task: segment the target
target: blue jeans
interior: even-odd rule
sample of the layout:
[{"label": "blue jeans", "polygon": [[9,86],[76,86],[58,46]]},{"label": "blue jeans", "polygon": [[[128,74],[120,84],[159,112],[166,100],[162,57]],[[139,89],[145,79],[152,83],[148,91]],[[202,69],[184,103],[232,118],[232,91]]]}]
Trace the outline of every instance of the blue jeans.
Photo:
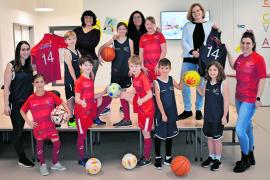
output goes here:
[{"label": "blue jeans", "polygon": [[[192,104],[191,103],[191,94],[190,87],[184,84],[183,86],[182,93],[184,105],[184,110],[187,111],[191,111]],[[181,72],[181,79],[186,71],[188,71],[193,70],[198,71],[198,66],[199,65],[186,62],[183,62]],[[201,110],[203,105],[203,98],[196,90],[196,100],[195,105],[196,110]],[[205,82],[203,77],[201,77],[201,80],[200,87],[204,88],[203,87]]]},{"label": "blue jeans", "polygon": [[240,145],[241,150],[244,154],[248,155],[249,151],[253,151],[254,141],[253,131],[252,122],[252,118],[255,113],[256,108],[255,103],[241,102],[236,99],[235,102],[238,115],[238,117],[236,125],[236,131]]}]

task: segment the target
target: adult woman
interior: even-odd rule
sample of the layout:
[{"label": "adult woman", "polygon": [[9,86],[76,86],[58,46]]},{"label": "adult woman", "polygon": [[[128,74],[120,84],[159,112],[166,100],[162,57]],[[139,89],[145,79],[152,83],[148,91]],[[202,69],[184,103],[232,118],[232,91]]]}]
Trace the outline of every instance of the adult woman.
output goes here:
[{"label": "adult woman", "polygon": [[94,77],[96,74],[98,69],[99,63],[99,62],[95,49],[98,44],[100,40],[100,30],[93,28],[96,24],[97,19],[95,14],[91,11],[89,10],[85,10],[87,11],[84,11],[81,17],[81,21],[82,25],[83,26],[75,28],[74,31],[76,33],[77,39],[76,45],[76,49],[78,49],[82,56],[86,55],[90,55],[94,60],[93,69]]},{"label": "adult woman", "polygon": [[[206,42],[212,28],[212,27],[216,28],[218,27],[211,22],[206,22],[204,19],[205,15],[205,11],[202,5],[198,3],[195,3],[190,6],[187,16],[188,22],[184,25],[183,30],[182,38],[183,54],[183,61],[181,73],[181,82],[182,80],[183,74],[187,71],[193,70],[198,71],[198,59],[200,55],[199,49],[204,42]],[[191,102],[191,95],[190,88],[184,84],[182,92],[184,104],[184,112],[178,116],[179,119],[184,119],[189,117],[193,115],[191,108],[192,107]],[[196,91],[196,114],[195,118],[198,120],[202,119],[202,115],[201,110],[203,103],[203,97]],[[204,83],[202,80],[201,87]]]},{"label": "adult woman", "polygon": [[263,92],[265,84],[266,72],[266,67],[265,62],[263,57],[256,52],[256,44],[254,35],[252,31],[246,31],[242,36],[240,45],[242,53],[235,61],[228,52],[228,57],[230,65],[236,72],[236,76],[237,82],[236,88],[235,103],[238,115],[236,126],[236,132],[239,140],[241,151],[242,156],[241,160],[236,162],[236,165],[233,170],[238,173],[243,172],[251,166],[249,165],[255,165],[255,159],[253,154],[254,146],[254,140],[252,126],[252,118],[255,112],[256,108],[261,106],[260,98]]},{"label": "adult woman", "polygon": [[17,164],[26,167],[33,167],[34,165],[30,160],[26,158],[23,147],[23,141],[22,134],[25,122],[20,114],[20,110],[23,104],[28,97],[32,94],[33,90],[32,80],[33,76],[33,70],[31,65],[30,52],[30,47],[29,43],[25,41],[18,42],[15,52],[15,60],[11,61],[7,66],[4,73],[4,115],[10,116],[13,128],[13,141],[16,152],[19,160]]}]

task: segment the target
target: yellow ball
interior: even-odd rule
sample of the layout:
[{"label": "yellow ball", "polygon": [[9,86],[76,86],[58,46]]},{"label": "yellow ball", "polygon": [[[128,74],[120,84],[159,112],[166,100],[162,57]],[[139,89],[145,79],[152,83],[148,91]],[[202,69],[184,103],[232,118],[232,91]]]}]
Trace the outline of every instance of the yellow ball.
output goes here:
[{"label": "yellow ball", "polygon": [[93,158],[89,159],[86,163],[85,168],[87,173],[93,175],[98,174],[101,170],[102,166],[100,161],[96,158]]},{"label": "yellow ball", "polygon": [[136,156],[130,153],[126,154],[125,154],[122,159],[122,164],[125,169],[130,170],[135,168],[137,164],[137,160]]},{"label": "yellow ball", "polygon": [[185,72],[183,79],[185,84],[190,87],[193,87],[197,86],[200,82],[200,76],[197,71],[192,71],[194,70]]}]

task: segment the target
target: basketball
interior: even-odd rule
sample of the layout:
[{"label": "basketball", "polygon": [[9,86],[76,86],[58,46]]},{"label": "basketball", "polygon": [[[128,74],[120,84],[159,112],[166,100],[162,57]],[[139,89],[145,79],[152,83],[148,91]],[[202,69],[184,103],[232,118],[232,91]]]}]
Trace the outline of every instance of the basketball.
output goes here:
[{"label": "basketball", "polygon": [[114,98],[119,97],[121,92],[121,88],[119,84],[115,83],[111,83],[107,88],[107,93],[110,97]]},{"label": "basketball", "polygon": [[66,123],[68,119],[68,114],[66,110],[62,107],[59,106],[55,108],[51,113],[51,120],[54,124],[58,125]]},{"label": "basketball", "polygon": [[127,153],[129,154],[125,154],[122,159],[122,164],[125,169],[130,170],[135,168],[137,164],[137,160],[136,156],[131,153]]},{"label": "basketball", "polygon": [[176,176],[185,176],[189,174],[191,167],[191,165],[188,159],[184,156],[176,156],[172,161],[171,163],[171,167],[172,173],[173,171]]},{"label": "basketball", "polygon": [[102,166],[100,161],[96,158],[93,158],[89,159],[86,163],[85,168],[87,173],[93,175],[98,174],[101,170]]},{"label": "basketball", "polygon": [[115,58],[115,52],[113,48],[109,47],[106,47],[102,49],[100,54],[101,54],[102,59],[107,62],[110,62],[114,60]]},{"label": "basketball", "polygon": [[194,87],[198,85],[200,82],[200,76],[197,71],[189,71],[185,72],[183,79],[185,84],[190,87]]}]

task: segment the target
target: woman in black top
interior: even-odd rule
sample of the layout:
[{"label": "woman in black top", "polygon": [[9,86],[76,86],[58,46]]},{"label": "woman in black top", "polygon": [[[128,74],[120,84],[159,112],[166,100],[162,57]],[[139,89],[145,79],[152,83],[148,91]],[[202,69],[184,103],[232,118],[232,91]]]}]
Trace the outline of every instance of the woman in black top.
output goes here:
[{"label": "woman in black top", "polygon": [[13,141],[18,158],[19,160],[17,164],[26,167],[33,167],[34,165],[30,160],[26,158],[23,147],[23,141],[22,134],[25,122],[20,113],[20,110],[23,104],[26,100],[33,92],[32,77],[33,79],[33,70],[31,65],[30,52],[30,47],[29,43],[25,41],[18,42],[15,52],[15,60],[11,61],[7,66],[4,73],[4,111],[5,115],[10,116],[13,128]]},{"label": "woman in black top", "polygon": [[76,33],[77,39],[76,45],[76,49],[78,49],[82,56],[86,55],[90,55],[94,60],[93,69],[94,75],[96,75],[98,68],[99,65],[99,61],[95,51],[95,49],[98,44],[100,40],[100,30],[92,28],[96,25],[96,16],[92,11],[88,10],[84,12],[81,17],[82,26],[80,27],[75,28],[74,31]]}]

